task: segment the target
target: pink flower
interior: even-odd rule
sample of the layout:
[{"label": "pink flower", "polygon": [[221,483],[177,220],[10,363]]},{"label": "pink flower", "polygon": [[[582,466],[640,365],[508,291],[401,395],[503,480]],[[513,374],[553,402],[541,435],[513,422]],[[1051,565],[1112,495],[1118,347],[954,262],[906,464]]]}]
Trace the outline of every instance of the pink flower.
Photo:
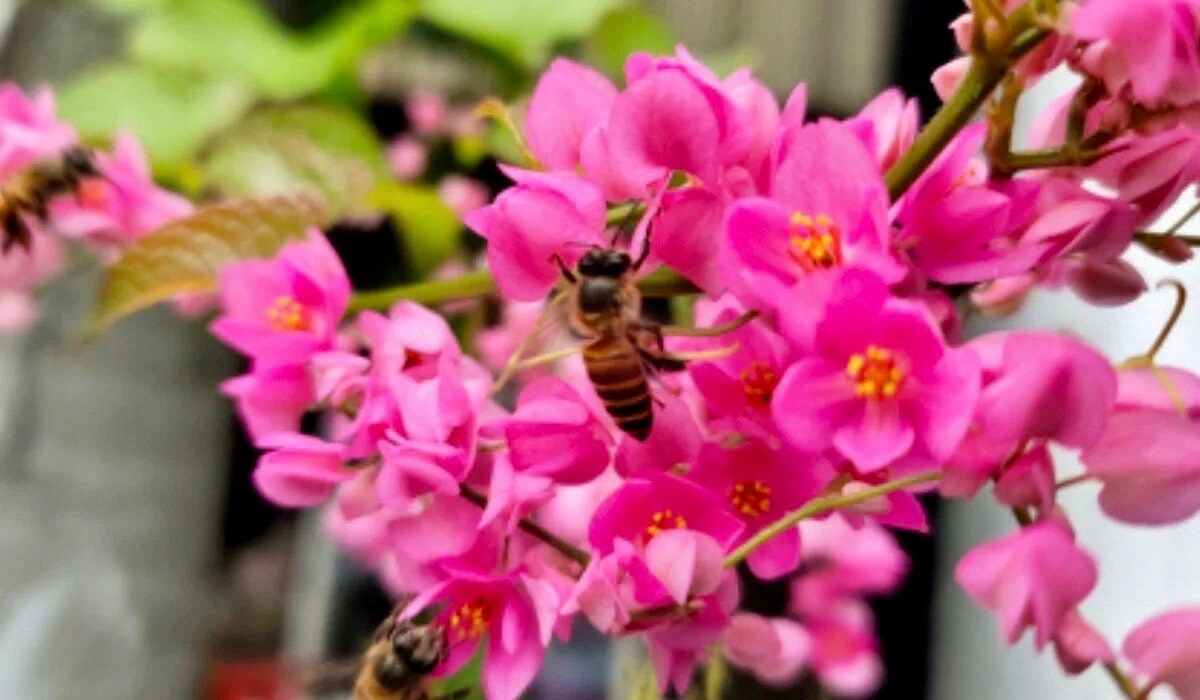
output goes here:
[{"label": "pink flower", "polygon": [[840,278],[815,330],[815,352],[789,367],[774,395],[771,409],[781,433],[797,447],[814,452],[832,446],[864,472],[878,469],[910,453],[944,459],[958,446],[971,420],[979,390],[979,364],[972,350],[948,348],[927,313],[917,304],[889,297],[881,280],[866,271],[850,269]]},{"label": "pink flower", "polygon": [[985,124],[975,124],[960,132],[939,158],[914,184],[905,197],[899,218],[903,227],[898,237],[911,251],[913,262],[920,271],[935,281],[951,284],[982,281],[1026,271],[1042,259],[1046,246],[1020,241],[1019,235],[1033,219],[1040,186],[1031,179],[1017,179],[1001,182],[988,180],[986,163],[978,154],[986,134]]},{"label": "pink flower", "polygon": [[626,434],[621,436],[614,462],[615,471],[622,476],[637,476],[647,471],[666,472],[693,461],[700,450],[704,439],[692,407],[688,403],[688,398],[694,398],[694,392],[678,395],[665,391],[655,393],[656,406],[654,422],[649,436],[643,442]]},{"label": "pink flower", "polygon": [[844,126],[828,120],[795,129],[781,145],[770,188],[771,198],[742,199],[731,209],[725,222],[724,244],[732,255],[721,268],[727,284],[736,291],[755,287],[755,295],[769,305],[793,297],[780,291],[805,277],[856,265],[873,271],[890,283],[897,282],[906,273],[889,252],[888,199],[877,164],[853,133]]},{"label": "pink flower", "polygon": [[499,195],[491,205],[471,212],[465,218],[466,224],[488,241],[488,263],[504,296],[512,300],[530,301],[544,297],[561,274],[552,260],[552,255],[559,254],[567,265],[574,264],[590,244],[605,244],[606,209],[603,196],[595,187],[576,175],[567,172],[543,173],[503,168],[516,184]]},{"label": "pink flower", "polygon": [[402,181],[411,181],[421,176],[425,171],[427,164],[428,153],[424,144],[412,137],[402,136],[392,141],[387,148],[387,155],[388,163],[394,175]]},{"label": "pink flower", "polygon": [[66,264],[66,256],[61,241],[45,233],[38,225],[32,230],[29,249],[17,247],[0,256],[0,335],[20,332],[29,327],[39,316],[39,306],[32,294],[33,290],[61,274]]},{"label": "pink flower", "polygon": [[194,208],[188,200],[155,185],[144,150],[133,134],[123,133],[116,138],[112,154],[97,153],[95,157],[103,177],[85,180],[77,197],[58,197],[51,205],[50,211],[55,231],[67,238],[85,240],[112,254],[119,248],[172,221],[190,214]]},{"label": "pink flower", "polygon": [[468,213],[486,205],[489,199],[489,192],[486,186],[477,180],[456,174],[451,174],[442,179],[438,185],[438,194],[442,201],[461,218],[465,217]]},{"label": "pink flower", "polygon": [[448,120],[446,99],[441,95],[427,90],[417,90],[408,95],[406,102],[406,113],[414,131],[420,134],[436,134],[442,130]]},{"label": "pink flower", "polygon": [[915,98],[907,99],[899,89],[893,88],[884,91],[874,98],[854,117],[843,122],[862,142],[869,152],[873,154],[881,171],[886,171],[906,152],[915,138],[920,123],[919,107]]},{"label": "pink flower", "polygon": [[1184,189],[1200,176],[1200,133],[1186,125],[1181,124],[1149,135],[1127,133],[1108,146],[1112,153],[1086,169],[1085,173],[1098,179],[1115,190],[1121,200],[1137,207],[1147,220],[1151,220],[1175,202]]},{"label": "pink flower", "polygon": [[1073,675],[1081,673],[1095,663],[1109,663],[1115,661],[1115,655],[1106,639],[1075,611],[1070,611],[1064,616],[1063,621],[1053,639],[1056,656],[1060,664],[1066,672]]},{"label": "pink flower", "polygon": [[709,535],[725,549],[730,548],[744,527],[738,519],[728,512],[714,494],[695,484],[669,475],[649,473],[644,478],[630,479],[600,504],[593,515],[589,529],[588,540],[601,555],[611,552],[619,539],[643,547],[663,531],[674,529],[688,529]]},{"label": "pink flower", "polygon": [[1167,611],[1141,624],[1128,635],[1121,649],[1136,671],[1146,677],[1148,685],[1166,685],[1172,688],[1181,700],[1195,700],[1200,697],[1200,648],[1195,644],[1200,632],[1200,608],[1186,607]]},{"label": "pink flower", "polygon": [[329,497],[338,484],[351,478],[354,473],[345,467],[343,446],[313,437],[295,433],[276,433],[260,441],[258,446],[271,451],[260,457],[252,477],[257,488],[269,500],[284,507],[310,507],[321,503]]},{"label": "pink flower", "polygon": [[543,377],[533,381],[522,390],[513,414],[493,421],[483,427],[483,436],[501,438],[507,444],[512,465],[517,471],[531,475],[548,477],[560,483],[579,484],[590,481],[600,475],[611,462],[612,439],[605,427],[580,397],[578,392],[563,380],[551,377]]},{"label": "pink flower", "polygon": [[[682,605],[691,599],[704,597],[715,592],[729,573],[722,566],[723,547],[708,534],[684,529],[668,529],[650,539],[638,555],[629,552],[624,563],[632,584],[632,598],[641,607],[655,607],[671,604]],[[628,543],[618,541],[618,552],[629,547]]]},{"label": "pink flower", "polygon": [[[808,466],[812,459],[786,449],[773,449],[761,440],[751,440],[731,450],[711,442],[702,448],[688,477],[725,501],[725,506],[745,524],[742,541],[818,495],[819,485]],[[748,556],[748,564],[755,575],[764,579],[778,578],[793,572],[800,561],[800,530],[792,528],[771,539]]]},{"label": "pink flower", "polygon": [[688,689],[697,666],[705,660],[713,643],[718,640],[730,622],[730,615],[737,604],[739,593],[737,577],[727,570],[716,591],[702,598],[692,599],[690,612],[682,618],[667,618],[667,624],[660,624],[644,632],[651,662],[657,675],[660,692],[665,693],[672,687],[677,694],[684,694]]},{"label": "pink flower", "polygon": [[350,294],[350,282],[338,257],[320,232],[313,230],[306,241],[288,244],[274,260],[255,260],[229,265],[222,269],[219,280],[223,313],[211,326],[212,332],[223,341],[265,366],[305,362],[315,353],[332,348],[336,330],[346,309]]},{"label": "pink flower", "polygon": [[1050,518],[1026,527],[1013,534],[976,547],[963,556],[955,570],[955,578],[974,601],[997,614],[1005,642],[1014,644],[1028,626],[1035,628],[1035,647],[1040,650],[1056,634],[1066,617],[1094,588],[1097,578],[1096,564],[1089,554],[1075,545],[1073,533],[1065,523]]},{"label": "pink flower", "polygon": [[[692,339],[678,343],[685,350],[708,350],[736,345],[736,352],[722,359],[687,363],[687,368],[695,387],[704,398],[710,422],[715,421],[732,430],[749,433],[771,432],[770,404],[775,391],[792,357],[787,342],[762,321],[755,321],[716,338]],[[740,316],[745,310],[732,295],[726,295],[715,301],[698,299],[695,309],[696,323],[704,328],[731,322]]]},{"label": "pink flower", "polygon": [[224,381],[220,386],[221,393],[236,401],[237,412],[252,441],[257,444],[273,433],[298,431],[302,417],[316,401],[311,379],[304,367],[297,365],[282,365],[267,367],[255,367],[252,372]]},{"label": "pink flower", "polygon": [[1126,370],[1120,373],[1118,398],[1102,437],[1081,455],[1089,475],[1100,480],[1103,485],[1099,498],[1101,507],[1111,518],[1135,524],[1160,525],[1182,521],[1200,510],[1200,378],[1183,370],[1168,368]]},{"label": "pink flower", "polygon": [[487,697],[497,700],[516,700],[533,680],[539,668],[550,637],[555,602],[535,599],[520,578],[515,576],[494,577],[458,571],[452,579],[425,591],[411,602],[399,616],[404,620],[435,604],[442,605],[431,623],[443,629],[448,646],[447,658],[435,673],[438,677],[452,674],[468,662],[485,634],[488,639],[483,661],[482,682]]},{"label": "pink flower", "polygon": [[1116,393],[1116,374],[1108,360],[1094,350],[1068,336],[1042,332],[1023,331],[995,333],[983,336],[968,345],[977,352],[984,369],[984,384],[975,417],[967,438],[948,465],[942,488],[947,495],[965,496],[973,494],[1016,449],[1023,441],[1033,438],[1051,439],[1071,447],[1087,448],[1099,439]]},{"label": "pink flower", "polygon": [[530,149],[542,165],[551,170],[573,170],[581,165],[581,150],[585,139],[607,119],[610,108],[617,97],[617,90],[607,78],[590,68],[564,58],[554,60],[538,80],[531,97],[526,113],[524,134]]},{"label": "pink flower", "polygon": [[883,665],[878,653],[878,642],[874,633],[872,616],[866,606],[859,601],[845,600],[818,617],[803,622],[814,644],[810,660],[812,670],[823,686],[840,696],[851,697],[867,697],[877,689],[883,678]]},{"label": "pink flower", "polygon": [[751,613],[736,613],[721,638],[721,645],[730,664],[749,671],[766,684],[774,686],[787,686],[796,680],[806,667],[813,645],[811,637],[801,624],[786,618],[767,618]]},{"label": "pink flower", "polygon": [[1094,42],[1085,48],[1079,62],[1086,71],[1103,79],[1110,93],[1119,95],[1127,88],[1136,102],[1153,106],[1165,101],[1180,103],[1194,102],[1200,86],[1200,54],[1197,16],[1200,8],[1194,0],[1147,0],[1134,4],[1116,0],[1090,0],[1081,4],[1072,17],[1072,31],[1077,37]]},{"label": "pink flower", "polygon": [[38,89],[28,96],[12,82],[0,84],[0,178],[7,178],[38,160],[55,156],[77,142],[76,130],[57,119],[53,92],[46,88]]},{"label": "pink flower", "polygon": [[893,536],[881,526],[868,522],[856,527],[851,525],[845,516],[834,515],[822,520],[808,520],[801,523],[800,530],[803,546],[803,561],[811,566],[791,583],[790,609],[801,617],[818,616],[837,605],[839,601],[863,595],[877,595],[891,593],[899,585],[908,569],[908,560]]}]

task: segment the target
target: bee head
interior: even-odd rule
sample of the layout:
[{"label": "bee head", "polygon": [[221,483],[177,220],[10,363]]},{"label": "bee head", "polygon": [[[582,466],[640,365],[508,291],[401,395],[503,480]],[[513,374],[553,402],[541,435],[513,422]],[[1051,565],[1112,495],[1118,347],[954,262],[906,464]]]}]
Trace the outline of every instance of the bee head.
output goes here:
[{"label": "bee head", "polygon": [[583,276],[603,277],[619,277],[628,271],[632,265],[632,260],[627,253],[609,248],[593,248],[584,254],[579,262],[578,269]]},{"label": "bee head", "polygon": [[440,629],[424,626],[400,625],[392,639],[393,652],[413,673],[424,675],[432,672],[443,661],[446,650],[445,637]]},{"label": "bee head", "polygon": [[82,177],[92,177],[101,175],[91,155],[86,149],[79,147],[75,147],[66,151],[63,155],[63,162],[66,169]]}]

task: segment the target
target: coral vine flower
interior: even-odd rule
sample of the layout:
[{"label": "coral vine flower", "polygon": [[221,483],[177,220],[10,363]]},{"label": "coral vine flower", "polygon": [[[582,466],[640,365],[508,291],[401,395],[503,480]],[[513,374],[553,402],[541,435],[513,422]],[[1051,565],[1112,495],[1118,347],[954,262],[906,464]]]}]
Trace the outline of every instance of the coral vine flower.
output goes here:
[{"label": "coral vine flower", "polygon": [[77,142],[75,130],[70,126],[57,120],[54,96],[49,89],[41,88],[27,96],[19,87],[12,83],[5,83],[0,86],[0,179],[5,179],[37,160],[57,155]]},{"label": "coral vine flower", "polygon": [[1166,685],[1172,688],[1181,700],[1194,700],[1200,697],[1200,649],[1195,642],[1200,636],[1200,608],[1188,607],[1167,611],[1141,624],[1126,637],[1122,650],[1135,669],[1146,678],[1149,685]]},{"label": "coral vine flower", "polygon": [[[815,497],[819,488],[816,478],[805,466],[812,460],[788,450],[773,449],[761,440],[753,440],[730,450],[712,442],[703,447],[688,478],[702,485],[710,492],[726,499],[726,507],[745,523],[744,539]],[[799,563],[800,549],[800,531],[792,528],[771,539],[748,556],[748,564],[756,576],[765,579],[779,578],[793,571]]]},{"label": "coral vine flower", "polygon": [[505,167],[503,171],[517,183],[500,194],[492,204],[467,214],[463,220],[469,227],[488,241],[487,253],[489,266],[503,295],[510,300],[529,301],[543,298],[561,274],[551,260],[553,255],[559,255],[570,266],[583,254],[589,244],[605,245],[606,211],[604,197],[596,187],[576,175],[567,172],[541,173]]},{"label": "coral vine flower", "polygon": [[832,446],[863,471],[876,470],[910,453],[944,459],[957,447],[969,424],[979,390],[979,364],[972,350],[948,348],[923,306],[890,297],[881,279],[865,271],[850,269],[840,277],[815,332],[815,353],[792,364],[782,379],[772,402],[773,416],[783,435],[800,449],[815,452]]},{"label": "coral vine flower", "polygon": [[742,524],[729,512],[715,494],[693,483],[668,475],[651,473],[642,478],[628,480],[598,507],[592,518],[588,536],[589,541],[602,555],[611,552],[616,542],[621,540],[643,547],[663,531],[674,529],[689,529],[709,535],[725,549],[730,548],[743,529]]},{"label": "coral vine flower", "polygon": [[812,639],[813,647],[810,662],[813,672],[824,686],[843,697],[865,697],[876,691],[883,679],[884,672],[870,610],[859,601],[844,600],[820,617],[805,620],[805,627]]},{"label": "coral vine flower", "polygon": [[780,154],[771,180],[770,197],[741,199],[730,211],[725,223],[724,242],[733,256],[723,268],[728,286],[737,291],[756,285],[772,284],[757,290],[766,303],[787,304],[792,295],[773,296],[772,288],[787,287],[808,276],[853,265],[871,270],[890,283],[898,282],[906,273],[888,250],[887,195],[878,166],[859,140],[844,126],[828,120],[793,130],[780,146]]},{"label": "coral vine flower", "polygon": [[845,126],[857,135],[869,152],[873,154],[881,171],[886,171],[907,151],[915,138],[919,125],[919,107],[915,98],[908,98],[898,89],[893,88],[883,92],[869,102],[858,114],[844,122]]},{"label": "coral vine flower", "polygon": [[350,282],[338,257],[320,232],[313,230],[305,241],[286,245],[274,260],[255,260],[229,265],[222,269],[219,282],[223,313],[211,326],[212,332],[223,341],[265,366],[305,362],[315,353],[332,348],[337,327],[345,312],[350,294]]},{"label": "coral vine flower", "polygon": [[1066,617],[1094,588],[1097,578],[1096,564],[1091,557],[1074,543],[1074,535],[1066,524],[1051,518],[1023,528],[1015,533],[972,549],[958,562],[954,577],[974,601],[997,614],[1004,639],[1009,644],[1016,643],[1027,626],[1035,629],[1034,646],[1040,650],[1056,634]]},{"label": "coral vine flower", "polygon": [[563,58],[555,59],[538,80],[531,97],[526,113],[524,132],[529,148],[541,164],[550,170],[573,170],[581,165],[581,150],[585,139],[604,122],[617,95],[617,89],[607,78],[591,68]]},{"label": "coral vine flower", "polygon": [[250,437],[257,444],[273,433],[299,431],[302,417],[316,400],[311,379],[307,370],[301,365],[281,365],[268,367],[255,367],[252,372],[227,380],[220,385],[220,392],[235,401],[238,414]]},{"label": "coral vine flower", "polygon": [[751,613],[738,613],[733,616],[721,639],[726,656],[733,665],[750,671],[760,680],[772,686],[787,686],[794,682],[804,670],[812,651],[813,643],[811,636],[801,624],[786,618],[767,618]]},{"label": "coral vine flower", "polygon": [[468,662],[484,636],[488,638],[483,662],[482,681],[487,697],[494,700],[516,700],[532,681],[539,668],[550,637],[555,601],[541,600],[531,594],[534,589],[527,589],[518,576],[493,577],[457,571],[454,578],[431,588],[412,600],[399,617],[406,619],[437,603],[442,606],[431,623],[444,630],[448,648],[447,657],[435,673],[438,677],[452,674]]},{"label": "coral vine flower", "polygon": [[306,507],[316,505],[327,499],[337,485],[353,476],[353,472],[344,468],[344,446],[306,435],[291,433],[277,433],[261,441],[258,446],[271,450],[261,457],[253,474],[254,485],[269,500],[279,505],[289,507]]}]

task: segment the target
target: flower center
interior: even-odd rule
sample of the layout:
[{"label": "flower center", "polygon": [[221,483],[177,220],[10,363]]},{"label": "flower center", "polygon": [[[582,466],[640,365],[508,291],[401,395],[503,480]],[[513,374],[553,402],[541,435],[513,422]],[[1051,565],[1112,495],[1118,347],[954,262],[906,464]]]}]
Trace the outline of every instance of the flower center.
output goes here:
[{"label": "flower center", "polygon": [[271,329],[278,332],[287,331],[309,331],[309,320],[305,308],[294,298],[288,295],[283,295],[276,298],[266,310],[266,315]]},{"label": "flower center", "polygon": [[93,208],[103,208],[107,202],[109,197],[109,184],[106,179],[90,177],[81,181],[76,191],[77,200],[85,206]]},{"label": "flower center", "polygon": [[732,488],[730,494],[730,501],[734,509],[743,515],[753,518],[759,517],[771,509],[771,489],[761,480],[745,481],[735,484]]},{"label": "flower center", "polygon": [[802,212],[796,212],[790,217],[789,230],[791,234],[788,251],[792,258],[806,271],[835,267],[841,263],[841,231],[835,221],[827,215],[821,214],[815,218]]},{"label": "flower center", "polygon": [[653,514],[648,525],[643,534],[643,539],[647,542],[665,530],[672,529],[683,529],[687,527],[687,521],[681,516],[677,515],[670,509],[664,509]]},{"label": "flower center", "polygon": [[849,358],[846,368],[846,373],[855,383],[855,392],[857,396],[872,399],[891,398],[897,395],[906,378],[906,371],[899,366],[895,353],[890,350],[870,344],[864,353],[856,353]]},{"label": "flower center", "polygon": [[771,366],[761,362],[754,362],[741,372],[740,376],[745,394],[749,402],[759,407],[765,407],[770,404],[774,391],[779,382],[779,377]]},{"label": "flower center", "polygon": [[464,603],[450,613],[446,626],[448,639],[452,644],[469,639],[477,639],[485,633],[493,612],[493,608],[490,602],[480,597]]}]

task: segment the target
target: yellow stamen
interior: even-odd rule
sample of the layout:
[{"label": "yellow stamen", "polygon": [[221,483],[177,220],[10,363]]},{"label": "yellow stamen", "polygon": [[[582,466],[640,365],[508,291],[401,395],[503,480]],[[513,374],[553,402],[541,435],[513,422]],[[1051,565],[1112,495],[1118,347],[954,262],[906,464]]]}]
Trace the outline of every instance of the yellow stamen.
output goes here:
[{"label": "yellow stamen", "polygon": [[284,295],[276,298],[266,310],[266,316],[271,329],[278,332],[289,331],[306,331],[310,329],[307,309],[293,297],[288,295]]},{"label": "yellow stamen", "polygon": [[760,480],[739,482],[732,487],[730,495],[730,503],[736,511],[750,518],[757,518],[770,510],[772,489]]},{"label": "yellow stamen", "polygon": [[870,399],[889,399],[895,397],[901,390],[908,374],[898,361],[896,355],[890,350],[870,344],[864,353],[853,354],[847,362],[846,373],[855,383],[855,392],[857,396]]},{"label": "yellow stamen", "polygon": [[653,514],[650,523],[646,528],[643,534],[643,539],[647,542],[652,539],[663,531],[669,529],[684,529],[688,526],[686,520],[681,516],[677,515],[670,509],[664,509]]},{"label": "yellow stamen", "polygon": [[834,267],[842,263],[841,244],[841,231],[836,222],[828,215],[820,214],[814,218],[804,212],[795,212],[790,219],[790,230],[789,255],[807,271]]},{"label": "yellow stamen", "polygon": [[746,397],[751,404],[761,407],[769,406],[775,389],[779,382],[779,377],[772,367],[764,363],[754,362],[741,372],[740,377]]}]

